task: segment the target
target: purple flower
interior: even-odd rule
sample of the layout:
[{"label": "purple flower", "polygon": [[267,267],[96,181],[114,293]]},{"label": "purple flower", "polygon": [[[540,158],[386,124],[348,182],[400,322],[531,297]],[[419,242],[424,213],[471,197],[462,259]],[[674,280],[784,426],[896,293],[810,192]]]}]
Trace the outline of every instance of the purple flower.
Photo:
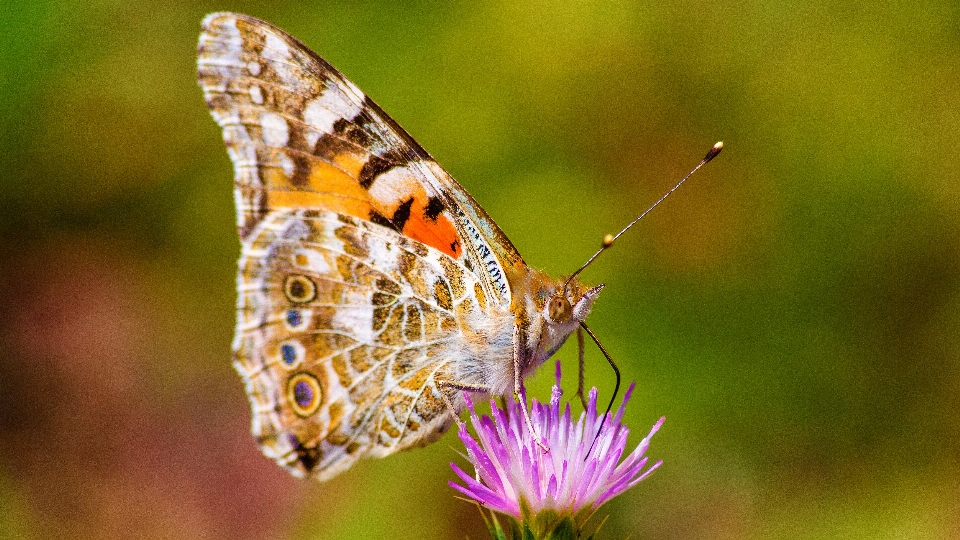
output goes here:
[{"label": "purple flower", "polygon": [[466,457],[475,468],[476,476],[469,475],[455,464],[450,464],[464,485],[450,481],[451,486],[489,509],[506,514],[526,524],[546,511],[553,521],[572,518],[578,530],[598,507],[641,481],[660,465],[661,460],[646,468],[648,459],[645,455],[651,438],[664,422],[662,417],[633,451],[623,459],[629,430],[621,422],[625,408],[634,387],[630,385],[616,414],[606,419],[598,436],[597,431],[603,415],[597,413],[597,389],[590,389],[587,409],[575,423],[571,417],[570,404],[566,403],[562,416],[560,408],[560,366],[557,362],[557,381],[549,406],[533,399],[530,414],[533,426],[551,451],[543,453],[525,425],[521,407],[525,406],[525,398],[518,402],[509,399],[504,410],[491,401],[492,417],[478,417],[471,401],[467,398],[472,424],[477,434],[475,441],[463,426],[458,434],[468,450]]}]

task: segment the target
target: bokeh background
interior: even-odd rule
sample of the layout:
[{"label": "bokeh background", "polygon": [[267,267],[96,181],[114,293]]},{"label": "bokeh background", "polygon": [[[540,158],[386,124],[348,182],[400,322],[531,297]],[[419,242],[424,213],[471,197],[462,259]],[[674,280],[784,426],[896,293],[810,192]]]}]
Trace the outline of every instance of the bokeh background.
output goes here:
[{"label": "bokeh background", "polygon": [[[459,443],[451,434],[429,448],[361,464],[327,484],[294,480],[259,453],[248,433],[249,405],[230,361],[237,252],[231,164],[195,81],[195,48],[201,17],[212,10],[237,10],[265,18],[291,32],[337,66],[412,133],[490,212],[531,264],[558,274],[571,272],[593,252],[603,234],[619,228],[671,186],[719,139],[726,151],[584,274],[584,281],[608,284],[589,322],[638,389],[629,410],[633,445],[659,416],[668,418],[649,453],[665,463],[650,479],[607,506],[606,538],[682,539],[943,539],[960,537],[960,14],[957,2],[617,2],[404,2],[163,2],[6,0],[0,16],[0,538],[297,539],[485,537],[480,515],[446,486]],[[588,347],[587,379],[609,397],[614,378],[597,351]],[[530,386],[545,397],[551,380],[547,369]],[[571,374],[577,357],[572,343],[560,353]]]}]

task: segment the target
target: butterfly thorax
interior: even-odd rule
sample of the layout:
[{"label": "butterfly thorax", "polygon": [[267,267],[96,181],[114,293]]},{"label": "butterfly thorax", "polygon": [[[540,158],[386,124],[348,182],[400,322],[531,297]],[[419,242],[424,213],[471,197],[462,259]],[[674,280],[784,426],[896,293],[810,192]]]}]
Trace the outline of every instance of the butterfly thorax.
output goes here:
[{"label": "butterfly thorax", "polygon": [[507,273],[513,300],[511,307],[519,330],[521,379],[528,377],[561,346],[569,336],[586,318],[603,285],[589,288],[575,280],[555,279],[541,271],[523,266]]}]

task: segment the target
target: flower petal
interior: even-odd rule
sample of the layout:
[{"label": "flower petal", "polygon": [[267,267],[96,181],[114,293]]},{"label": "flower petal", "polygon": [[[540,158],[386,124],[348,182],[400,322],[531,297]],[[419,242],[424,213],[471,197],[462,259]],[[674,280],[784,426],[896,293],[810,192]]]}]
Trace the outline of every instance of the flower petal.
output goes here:
[{"label": "flower petal", "polygon": [[560,517],[576,515],[581,510],[591,512],[610,499],[639,483],[661,465],[660,461],[649,467],[645,454],[651,439],[664,422],[663,417],[653,426],[647,436],[631,451],[626,448],[629,429],[623,423],[626,407],[636,385],[629,385],[615,414],[599,414],[597,410],[598,391],[593,387],[588,394],[587,408],[574,422],[569,401],[561,407],[560,366],[558,362],[556,370],[557,381],[548,404],[531,399],[529,407],[532,428],[552,450],[548,453],[542,452],[524,419],[522,407],[527,407],[525,390],[521,392],[518,400],[506,399],[501,407],[491,399],[491,415],[478,416],[468,396],[467,402],[476,439],[463,428],[457,433],[467,450],[467,459],[475,468],[475,476],[471,476],[455,465],[450,465],[462,483],[449,483],[459,492],[494,510],[520,518],[520,508],[528,508],[533,515],[546,510],[558,513]]}]

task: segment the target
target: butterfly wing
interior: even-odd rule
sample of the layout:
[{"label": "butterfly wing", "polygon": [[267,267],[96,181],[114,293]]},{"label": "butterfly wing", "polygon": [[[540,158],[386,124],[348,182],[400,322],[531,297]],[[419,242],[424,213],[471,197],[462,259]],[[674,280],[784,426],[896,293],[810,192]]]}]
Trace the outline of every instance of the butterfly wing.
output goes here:
[{"label": "butterfly wing", "polygon": [[198,75],[211,113],[224,130],[224,138],[235,166],[235,183],[240,234],[243,239],[272,210],[283,208],[324,208],[384,225],[449,255],[479,276],[488,296],[508,307],[511,299],[503,268],[523,263],[512,244],[471,196],[430,157],[415,140],[342,74],[286,32],[262,20],[234,13],[216,13],[205,18],[199,46]]},{"label": "butterfly wing", "polygon": [[[444,254],[386,228],[342,214],[325,211],[287,209],[269,213],[253,233],[241,259],[238,331],[234,345],[236,365],[245,380],[253,408],[253,430],[265,453],[295,473],[326,479],[349,467],[358,457],[387,455],[401,449],[431,443],[452,422],[439,383],[458,379],[453,362],[461,360],[466,338],[457,319],[484,316],[475,296],[476,279]],[[458,396],[449,396],[458,406],[462,405]]]},{"label": "butterfly wing", "polygon": [[[440,383],[483,381],[484,363],[511,365],[513,320],[509,313],[510,295],[503,268],[523,263],[513,246],[473,199],[401,128],[341,74],[293,38],[266,22],[225,12],[205,18],[199,46],[198,77],[211,112],[221,127],[235,170],[235,191],[242,250],[238,280],[238,326],[234,343],[235,363],[246,383],[253,410],[253,431],[266,454],[294,472],[326,479],[349,467],[360,456],[380,456],[434,440],[451,421]],[[454,395],[452,405],[457,410],[463,403]]]}]

